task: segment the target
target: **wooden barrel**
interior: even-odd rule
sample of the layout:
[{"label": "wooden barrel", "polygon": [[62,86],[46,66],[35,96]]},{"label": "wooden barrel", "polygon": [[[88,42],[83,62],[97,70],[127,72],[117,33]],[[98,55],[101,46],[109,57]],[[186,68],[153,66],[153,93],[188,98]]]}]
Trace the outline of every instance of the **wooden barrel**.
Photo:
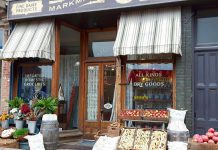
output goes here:
[{"label": "wooden barrel", "polygon": [[43,136],[43,140],[45,148],[45,150],[56,150],[57,148],[59,135],[59,131],[58,122],[56,121],[42,121],[40,131]]}]

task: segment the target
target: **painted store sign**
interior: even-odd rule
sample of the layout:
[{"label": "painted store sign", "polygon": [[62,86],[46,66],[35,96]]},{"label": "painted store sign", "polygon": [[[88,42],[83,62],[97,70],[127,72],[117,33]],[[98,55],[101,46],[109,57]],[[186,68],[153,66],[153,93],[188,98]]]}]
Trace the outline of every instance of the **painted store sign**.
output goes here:
[{"label": "painted store sign", "polygon": [[22,19],[27,18],[38,17],[55,15],[68,14],[83,12],[84,12],[113,9],[122,8],[133,7],[147,5],[163,3],[167,3],[176,2],[187,1],[185,0],[21,0],[17,1],[9,1],[8,10],[8,20]]}]

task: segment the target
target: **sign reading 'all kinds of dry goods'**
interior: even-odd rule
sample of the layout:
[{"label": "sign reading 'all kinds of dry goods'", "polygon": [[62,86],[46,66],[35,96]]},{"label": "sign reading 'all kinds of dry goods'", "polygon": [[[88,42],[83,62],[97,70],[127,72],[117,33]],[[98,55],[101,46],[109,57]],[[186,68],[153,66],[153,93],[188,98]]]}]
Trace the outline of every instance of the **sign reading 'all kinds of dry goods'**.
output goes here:
[{"label": "sign reading 'all kinds of dry goods'", "polygon": [[37,17],[48,16],[65,14],[69,14],[83,12],[95,11],[113,9],[129,7],[133,7],[147,5],[163,3],[168,3],[185,1],[187,0],[21,0],[17,1],[9,1],[8,10],[8,20],[22,19],[27,18]]}]

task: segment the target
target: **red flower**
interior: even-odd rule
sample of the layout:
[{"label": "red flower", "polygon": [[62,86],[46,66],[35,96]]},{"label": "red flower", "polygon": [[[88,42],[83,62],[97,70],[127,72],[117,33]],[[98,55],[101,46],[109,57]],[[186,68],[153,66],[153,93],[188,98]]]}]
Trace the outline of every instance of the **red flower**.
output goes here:
[{"label": "red flower", "polygon": [[21,107],[21,112],[22,114],[26,114],[30,112],[30,108],[28,104],[23,104]]}]

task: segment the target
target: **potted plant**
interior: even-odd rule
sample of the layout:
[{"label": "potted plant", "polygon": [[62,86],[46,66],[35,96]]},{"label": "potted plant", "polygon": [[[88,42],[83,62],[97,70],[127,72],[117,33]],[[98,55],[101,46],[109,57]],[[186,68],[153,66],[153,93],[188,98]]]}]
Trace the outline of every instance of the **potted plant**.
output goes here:
[{"label": "potted plant", "polygon": [[40,111],[40,115],[43,116],[45,114],[52,114],[56,112],[57,110],[58,105],[58,101],[57,98],[49,97],[47,98],[43,98],[35,102],[35,104],[33,104],[33,108],[34,108],[39,111]]},{"label": "potted plant", "polygon": [[26,118],[28,126],[29,132],[30,133],[35,133],[36,128],[36,124],[37,120],[41,117],[43,113],[38,110],[35,108],[33,110],[32,108],[28,114],[27,114]]},{"label": "potted plant", "polygon": [[[14,99],[8,101],[9,106],[11,110],[10,109],[10,113],[15,117],[13,118],[16,118],[18,112],[20,107],[24,102],[24,100],[23,99],[19,97],[15,97]],[[14,120],[15,123],[15,119]]]},{"label": "potted plant", "polygon": [[9,118],[11,118],[11,115],[7,114],[8,113],[3,113],[0,117],[0,119],[2,126],[3,129],[9,128]]},{"label": "potted plant", "polygon": [[28,105],[29,104],[24,104],[26,103],[22,104],[18,113],[15,119],[15,124],[17,129],[22,129],[24,124],[24,121],[27,115],[30,111],[30,109]]},{"label": "potted plant", "polygon": [[27,150],[31,149],[29,147],[29,145],[27,141],[24,137],[27,135],[28,135],[29,132],[27,128],[23,128],[21,129],[16,129],[16,130],[13,134],[13,138],[17,140],[19,143],[19,145],[20,149]]}]

